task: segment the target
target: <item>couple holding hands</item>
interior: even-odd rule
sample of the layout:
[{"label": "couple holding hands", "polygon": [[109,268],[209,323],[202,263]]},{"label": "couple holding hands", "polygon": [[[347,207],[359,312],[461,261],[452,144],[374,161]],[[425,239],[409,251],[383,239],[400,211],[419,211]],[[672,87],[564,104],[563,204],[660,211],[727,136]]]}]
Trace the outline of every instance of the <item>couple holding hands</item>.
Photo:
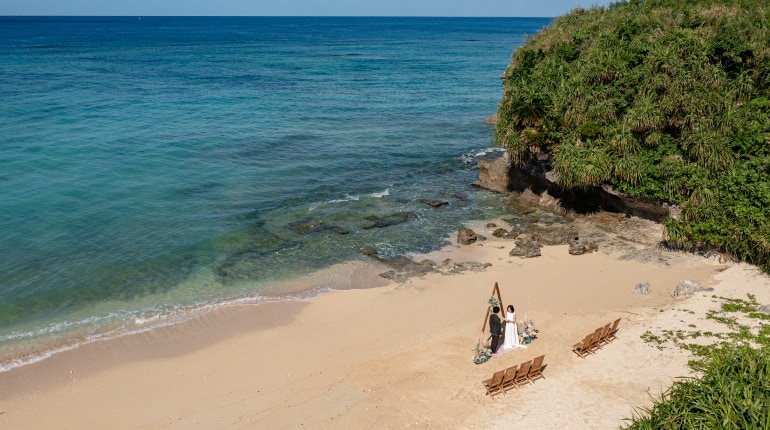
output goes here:
[{"label": "couple holding hands", "polygon": [[[492,353],[496,353],[500,345],[501,338],[503,340],[502,345],[502,350],[507,350],[515,348],[526,348],[526,346],[521,344],[519,339],[514,307],[508,304],[502,322],[499,315],[500,311],[500,307],[494,305],[493,312],[489,318],[489,323],[491,335],[491,349]],[[503,320],[505,323],[503,326]]]}]

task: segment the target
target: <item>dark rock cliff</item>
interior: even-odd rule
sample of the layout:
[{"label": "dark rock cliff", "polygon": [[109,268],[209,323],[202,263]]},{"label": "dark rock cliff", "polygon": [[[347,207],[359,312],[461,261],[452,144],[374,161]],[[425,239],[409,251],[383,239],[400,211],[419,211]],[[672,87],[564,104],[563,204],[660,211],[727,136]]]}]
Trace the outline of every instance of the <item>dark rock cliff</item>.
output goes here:
[{"label": "dark rock cliff", "polygon": [[582,189],[568,189],[558,185],[558,180],[550,168],[548,154],[541,154],[537,159],[522,167],[511,165],[506,156],[491,160],[482,160],[478,162],[479,177],[473,186],[509,195],[508,203],[515,209],[524,209],[528,206],[534,206],[553,211],[569,211],[582,214],[595,212],[601,210],[625,214],[659,222],[675,214],[674,209],[665,203],[645,198],[629,196],[619,192],[606,185]]}]

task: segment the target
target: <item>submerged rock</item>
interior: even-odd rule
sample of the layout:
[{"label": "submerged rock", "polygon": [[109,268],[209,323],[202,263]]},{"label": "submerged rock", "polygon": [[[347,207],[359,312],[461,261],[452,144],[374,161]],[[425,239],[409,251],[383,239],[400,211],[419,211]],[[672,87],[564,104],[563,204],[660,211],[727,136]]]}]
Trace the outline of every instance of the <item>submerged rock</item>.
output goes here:
[{"label": "submerged rock", "polygon": [[455,192],[451,192],[453,193],[449,193],[449,196],[453,197],[462,203],[467,203],[468,200],[466,196]]},{"label": "submerged rock", "polygon": [[383,216],[370,216],[364,217],[365,220],[373,222],[372,223],[363,227],[365,229],[379,228],[383,228],[394,225],[400,224],[406,222],[415,217],[415,214],[410,212],[402,212],[400,213],[396,213]]},{"label": "submerged rock", "polygon": [[324,224],[322,221],[315,219],[307,220],[294,222],[287,224],[286,227],[298,234],[305,235],[322,231],[332,231],[341,234],[349,234],[348,230],[335,226],[331,226]]},{"label": "submerged rock", "polygon": [[421,200],[421,202],[425,204],[434,208],[437,208],[450,205],[448,201],[434,200]]},{"label": "submerged rock", "polygon": [[287,249],[296,248],[300,246],[302,242],[282,240],[277,238],[272,237],[259,241],[254,241],[251,248],[233,254],[217,267],[216,273],[219,278],[226,279],[258,279],[265,269],[261,261],[265,255],[272,254]]}]

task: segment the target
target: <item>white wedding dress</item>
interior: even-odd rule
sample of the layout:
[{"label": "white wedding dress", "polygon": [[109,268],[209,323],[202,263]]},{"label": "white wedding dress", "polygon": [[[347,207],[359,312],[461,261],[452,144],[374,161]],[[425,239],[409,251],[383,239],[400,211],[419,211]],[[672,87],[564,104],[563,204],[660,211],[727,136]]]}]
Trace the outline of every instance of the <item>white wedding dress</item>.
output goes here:
[{"label": "white wedding dress", "polygon": [[517,325],[515,321],[515,313],[511,313],[506,315],[504,319],[505,323],[505,335],[502,349],[524,348],[528,348],[524,345],[520,344],[517,328]]}]

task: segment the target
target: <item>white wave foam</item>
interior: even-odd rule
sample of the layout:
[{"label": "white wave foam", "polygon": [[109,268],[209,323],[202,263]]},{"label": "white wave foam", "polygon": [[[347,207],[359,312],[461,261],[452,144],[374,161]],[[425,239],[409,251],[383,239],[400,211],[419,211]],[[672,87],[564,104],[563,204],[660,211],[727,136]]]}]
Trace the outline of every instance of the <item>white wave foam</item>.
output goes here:
[{"label": "white wave foam", "polygon": [[[212,311],[226,308],[230,306],[255,305],[263,303],[305,299],[338,289],[336,286],[349,287],[354,272],[346,264],[341,272],[339,268],[318,272],[303,279],[289,281],[294,287],[292,292],[274,296],[264,296],[259,293],[259,288],[252,284],[245,285],[243,290],[228,297],[216,300],[202,301],[171,306],[151,305],[135,311],[115,311],[101,315],[61,322],[37,329],[16,332],[0,337],[0,346],[3,340],[15,345],[10,350],[22,347],[25,351],[17,350],[15,354],[5,350],[5,357],[0,358],[0,373],[25,365],[39,362],[60,353],[81,347],[94,342],[118,338],[188,321]],[[377,247],[384,252],[391,245],[387,243],[382,243]],[[39,340],[35,346],[23,342]]]},{"label": "white wave foam", "polygon": [[381,192],[376,192],[369,195],[370,197],[379,198],[385,197],[390,195],[389,191],[390,189],[389,188]]},{"label": "white wave foam", "polygon": [[0,372],[4,372],[12,370],[14,368],[39,362],[52,356],[59,353],[77,348],[83,344],[79,342],[57,348],[51,349],[39,354],[32,355],[27,357],[19,358],[4,362],[0,362]]},{"label": "white wave foam", "polygon": [[51,324],[36,329],[24,331],[13,332],[6,335],[0,336],[0,343],[7,341],[15,341],[38,338],[46,336],[53,335],[75,329],[79,327],[83,327],[91,325],[97,325],[117,316],[120,317],[124,315],[111,314],[105,317],[99,316],[95,316],[75,321],[64,321]]},{"label": "white wave foam", "polygon": [[353,196],[346,193],[344,197],[337,199],[333,199],[312,204],[309,208],[311,212],[318,208],[333,204],[342,203],[352,201],[357,201],[361,199],[357,196]]},{"label": "white wave foam", "polygon": [[463,163],[468,164],[476,162],[480,159],[494,153],[501,153],[505,151],[505,148],[490,147],[478,151],[472,152],[467,153],[460,156],[460,159]]},{"label": "white wave foam", "polygon": [[[145,332],[166,326],[181,323],[203,315],[211,311],[237,305],[253,305],[268,302],[304,299],[334,290],[327,286],[318,286],[302,292],[278,297],[263,297],[253,293],[220,301],[199,303],[162,310],[155,308],[145,309],[140,312],[143,316],[126,313],[119,314],[124,323],[108,331],[78,336],[65,345],[52,347],[42,351],[0,362],[0,373],[22,366],[39,362],[62,352],[72,350],[97,341],[112,339]],[[75,329],[89,325],[86,321],[94,325],[116,319],[117,314],[114,313],[104,317],[95,317],[73,322],[64,322],[55,324],[36,330],[13,333],[2,337],[2,340],[12,340],[16,341],[60,334],[66,332],[67,328]]]}]

